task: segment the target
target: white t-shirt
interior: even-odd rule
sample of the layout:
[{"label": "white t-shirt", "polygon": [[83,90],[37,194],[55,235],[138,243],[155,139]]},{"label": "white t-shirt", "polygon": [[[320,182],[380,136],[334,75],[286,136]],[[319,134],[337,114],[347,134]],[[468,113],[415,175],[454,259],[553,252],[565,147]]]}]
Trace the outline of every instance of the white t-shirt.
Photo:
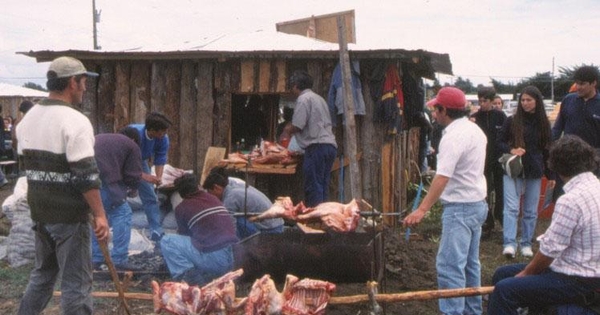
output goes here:
[{"label": "white t-shirt", "polygon": [[439,147],[437,166],[437,174],[450,178],[440,198],[443,202],[476,202],[485,199],[487,193],[486,180],[484,174],[487,138],[480,128],[465,117],[452,121],[445,129]]}]

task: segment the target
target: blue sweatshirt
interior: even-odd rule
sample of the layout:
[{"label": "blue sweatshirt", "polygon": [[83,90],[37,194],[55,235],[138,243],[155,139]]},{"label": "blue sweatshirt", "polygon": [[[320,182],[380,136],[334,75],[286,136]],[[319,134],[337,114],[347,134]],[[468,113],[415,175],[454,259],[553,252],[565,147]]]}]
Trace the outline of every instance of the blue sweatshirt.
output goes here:
[{"label": "blue sweatshirt", "polygon": [[167,134],[161,139],[151,139],[147,137],[146,132],[146,128],[144,124],[133,124],[128,127],[132,127],[139,131],[140,139],[140,144],[142,160],[146,161],[147,160],[152,159],[153,165],[165,165],[167,161],[167,155],[169,147],[169,140]]}]

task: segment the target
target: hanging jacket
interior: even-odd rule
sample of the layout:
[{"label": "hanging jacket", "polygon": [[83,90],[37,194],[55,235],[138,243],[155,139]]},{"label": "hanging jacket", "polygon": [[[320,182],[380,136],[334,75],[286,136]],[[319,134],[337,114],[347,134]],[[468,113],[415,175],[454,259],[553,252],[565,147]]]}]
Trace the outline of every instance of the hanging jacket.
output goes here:
[{"label": "hanging jacket", "polygon": [[[332,126],[336,126],[337,122],[336,115],[343,115],[345,107],[342,87],[343,81],[340,64],[338,63],[335,68],[333,73],[329,91],[328,94],[328,105],[332,121]],[[362,85],[360,79],[360,65],[358,61],[353,61],[351,64],[351,74],[352,94],[354,102],[354,115],[365,115],[365,104],[362,92]]]},{"label": "hanging jacket", "polygon": [[383,122],[388,123],[388,133],[394,134],[402,130],[402,121],[401,116],[403,115],[404,105],[404,96],[402,86],[402,84],[397,67],[393,64],[389,64],[387,67],[382,85],[381,92],[377,101],[375,109],[374,120],[377,122]]}]

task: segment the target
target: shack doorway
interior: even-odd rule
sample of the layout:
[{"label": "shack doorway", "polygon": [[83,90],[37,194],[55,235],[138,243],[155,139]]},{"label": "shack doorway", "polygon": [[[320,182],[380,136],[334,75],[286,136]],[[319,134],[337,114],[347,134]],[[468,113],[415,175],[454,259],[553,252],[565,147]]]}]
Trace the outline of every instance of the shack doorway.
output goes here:
[{"label": "shack doorway", "polygon": [[278,121],[280,96],[277,94],[232,94],[232,123],[231,132],[230,151],[249,151],[256,146],[259,145],[261,140],[265,140],[274,141],[275,137],[276,128]]}]

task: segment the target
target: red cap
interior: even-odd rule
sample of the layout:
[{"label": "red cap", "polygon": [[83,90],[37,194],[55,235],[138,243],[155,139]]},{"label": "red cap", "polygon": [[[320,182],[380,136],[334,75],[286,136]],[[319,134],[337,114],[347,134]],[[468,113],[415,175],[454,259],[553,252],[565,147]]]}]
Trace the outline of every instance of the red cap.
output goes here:
[{"label": "red cap", "polygon": [[436,97],[427,103],[427,105],[435,106],[439,104],[447,109],[453,109],[464,110],[467,104],[465,94],[460,89],[453,87],[445,87],[440,89]]}]

